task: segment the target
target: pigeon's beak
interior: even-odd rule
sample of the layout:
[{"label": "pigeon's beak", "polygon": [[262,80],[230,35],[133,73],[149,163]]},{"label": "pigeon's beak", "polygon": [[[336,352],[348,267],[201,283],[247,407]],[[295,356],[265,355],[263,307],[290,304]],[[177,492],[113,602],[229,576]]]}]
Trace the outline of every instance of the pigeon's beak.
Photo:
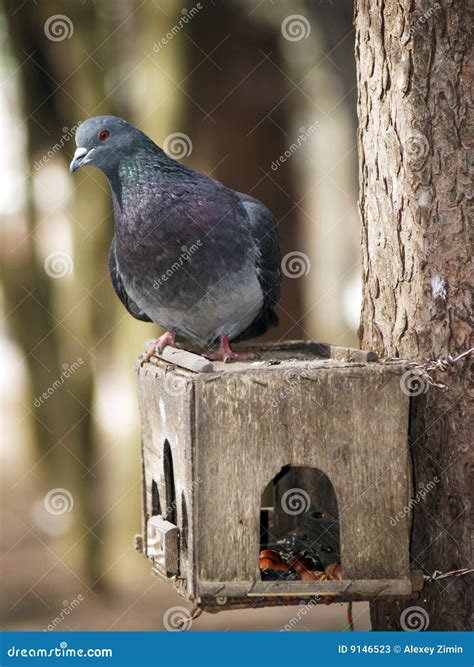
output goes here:
[{"label": "pigeon's beak", "polygon": [[83,147],[78,147],[75,152],[69,168],[70,172],[73,173],[84,163],[85,156],[91,151]]}]

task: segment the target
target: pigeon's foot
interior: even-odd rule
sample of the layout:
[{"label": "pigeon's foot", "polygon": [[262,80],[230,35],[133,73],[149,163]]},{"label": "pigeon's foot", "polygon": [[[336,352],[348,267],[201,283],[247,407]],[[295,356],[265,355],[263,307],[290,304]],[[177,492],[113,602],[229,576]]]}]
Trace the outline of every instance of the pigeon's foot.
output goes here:
[{"label": "pigeon's foot", "polygon": [[176,328],[171,328],[161,336],[152,343],[143,357],[142,364],[148,362],[150,359],[156,352],[161,353],[166,346],[176,347],[175,338],[176,332]]},{"label": "pigeon's foot", "polygon": [[206,355],[206,358],[212,361],[219,361],[230,362],[231,360],[242,361],[254,360],[256,358],[255,354],[247,352],[235,352],[231,349],[227,334],[222,334],[220,337],[220,343],[219,348],[216,352]]}]

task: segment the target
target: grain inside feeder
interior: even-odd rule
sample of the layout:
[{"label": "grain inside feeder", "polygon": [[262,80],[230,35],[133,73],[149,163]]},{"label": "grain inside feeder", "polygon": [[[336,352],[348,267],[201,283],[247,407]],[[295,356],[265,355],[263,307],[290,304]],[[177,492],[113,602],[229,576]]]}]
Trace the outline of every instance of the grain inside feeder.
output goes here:
[{"label": "grain inside feeder", "polygon": [[137,537],[136,546],[153,564],[153,573],[174,585],[179,593],[206,611],[263,606],[298,603],[302,599],[369,600],[376,596],[408,597],[421,586],[417,571],[410,571],[409,550],[411,515],[404,512],[394,525],[389,521],[408,505],[411,495],[411,466],[408,439],[409,398],[399,389],[403,368],[382,364],[372,353],[309,342],[298,341],[245,347],[257,353],[257,361],[198,366],[193,354],[186,358],[173,351],[173,360],[153,357],[148,363],[137,365],[142,429],[143,503],[143,534]]}]

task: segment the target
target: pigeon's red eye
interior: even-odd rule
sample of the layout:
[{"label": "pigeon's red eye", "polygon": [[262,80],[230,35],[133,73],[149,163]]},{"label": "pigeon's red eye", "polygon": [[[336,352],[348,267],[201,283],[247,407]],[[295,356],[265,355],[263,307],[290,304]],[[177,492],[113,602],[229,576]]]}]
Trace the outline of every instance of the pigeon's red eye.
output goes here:
[{"label": "pigeon's red eye", "polygon": [[105,130],[102,130],[99,134],[99,140],[103,141],[107,139],[108,138],[110,134],[109,131]]}]

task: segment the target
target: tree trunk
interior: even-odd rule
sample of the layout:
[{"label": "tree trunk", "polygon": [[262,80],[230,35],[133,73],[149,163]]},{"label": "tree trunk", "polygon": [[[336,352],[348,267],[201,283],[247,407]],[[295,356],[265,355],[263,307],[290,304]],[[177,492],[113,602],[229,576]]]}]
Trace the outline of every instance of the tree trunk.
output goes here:
[{"label": "tree trunk", "polygon": [[[111,330],[112,308],[104,261],[111,236],[111,219],[104,220],[99,196],[93,200],[84,193],[82,201],[83,215],[75,214],[73,235],[80,238],[75,255],[76,276],[63,311],[58,310],[58,282],[46,273],[37,238],[41,218],[33,193],[33,182],[36,174],[35,161],[42,158],[80,118],[88,115],[82,104],[100,112],[99,103],[105,96],[102,72],[106,70],[91,59],[82,63],[83,49],[91,52],[102,37],[95,6],[71,8],[67,17],[76,33],[74,47],[66,40],[46,39],[45,26],[48,18],[60,16],[61,6],[57,2],[18,6],[11,0],[7,0],[6,9],[12,50],[17,63],[22,95],[29,173],[27,177],[28,208],[25,212],[28,232],[23,241],[5,257],[6,273],[4,289],[10,312],[9,325],[23,350],[31,388],[30,404],[60,377],[67,364],[83,358],[84,364],[79,373],[70,376],[64,388],[31,412],[34,437],[38,453],[37,466],[42,471],[41,484],[45,493],[50,487],[67,488],[75,499],[76,529],[82,537],[78,542],[87,578],[98,587],[102,584],[102,538],[105,528],[103,504],[101,497],[103,483],[99,449],[100,439],[94,420],[93,405],[95,374],[91,359],[94,351],[102,364],[105,335]],[[93,231],[85,251],[84,227],[78,232],[79,220],[96,220],[103,220]],[[61,151],[64,163],[75,148],[71,140]],[[81,309],[70,306],[74,302],[81,304]],[[102,202],[109,196],[105,190]],[[43,223],[49,217],[43,212]],[[86,302],[85,293],[92,296]],[[105,57],[102,52],[95,60]]]},{"label": "tree trunk", "polygon": [[[472,108],[468,109],[472,91],[472,44],[468,5],[464,0],[429,2],[422,0],[356,0],[355,18],[359,95],[358,101],[363,270],[364,289],[360,335],[362,348],[372,349],[383,355],[426,360],[458,354],[468,349],[471,330],[472,250],[469,245],[468,207],[472,199],[472,181],[468,169],[468,145],[472,135]],[[443,379],[448,388],[447,392],[428,385],[412,402],[410,434],[414,467],[414,507],[411,555],[412,565],[431,575],[436,569],[445,572],[470,566],[469,469],[468,451],[472,435],[472,423],[468,424],[468,403],[472,385],[469,375],[471,357],[466,357],[450,367]],[[468,594],[472,574],[426,584],[419,600],[372,603],[372,622],[375,630],[406,628],[400,613],[409,606],[420,606],[427,612],[423,625],[431,630],[468,630],[472,595]],[[424,500],[417,500],[417,490],[435,480]]]}]

